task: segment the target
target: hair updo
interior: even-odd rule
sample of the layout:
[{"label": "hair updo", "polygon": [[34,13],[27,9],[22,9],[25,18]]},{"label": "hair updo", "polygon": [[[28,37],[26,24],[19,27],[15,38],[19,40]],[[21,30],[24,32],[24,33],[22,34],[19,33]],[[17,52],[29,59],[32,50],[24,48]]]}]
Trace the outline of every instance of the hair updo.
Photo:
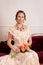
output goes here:
[{"label": "hair updo", "polygon": [[19,13],[23,13],[24,15],[24,20],[26,20],[26,15],[24,11],[20,10],[16,13],[15,19],[17,20],[17,17]]}]

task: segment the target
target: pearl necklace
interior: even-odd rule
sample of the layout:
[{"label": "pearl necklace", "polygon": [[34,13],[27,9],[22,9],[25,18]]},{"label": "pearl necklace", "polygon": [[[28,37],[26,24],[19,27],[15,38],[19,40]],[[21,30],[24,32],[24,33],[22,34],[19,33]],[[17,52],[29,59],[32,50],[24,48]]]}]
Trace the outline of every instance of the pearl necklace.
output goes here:
[{"label": "pearl necklace", "polygon": [[22,31],[24,28],[23,24],[22,27],[17,27],[17,31],[18,30]]}]

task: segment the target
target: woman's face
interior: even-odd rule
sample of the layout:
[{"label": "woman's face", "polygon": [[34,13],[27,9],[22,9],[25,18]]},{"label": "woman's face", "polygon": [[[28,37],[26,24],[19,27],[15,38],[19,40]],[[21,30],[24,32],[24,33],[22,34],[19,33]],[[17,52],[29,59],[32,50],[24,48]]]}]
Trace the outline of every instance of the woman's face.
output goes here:
[{"label": "woman's face", "polygon": [[18,13],[16,21],[18,22],[16,23],[22,24],[23,23],[25,19],[24,18],[24,14],[22,13]]}]

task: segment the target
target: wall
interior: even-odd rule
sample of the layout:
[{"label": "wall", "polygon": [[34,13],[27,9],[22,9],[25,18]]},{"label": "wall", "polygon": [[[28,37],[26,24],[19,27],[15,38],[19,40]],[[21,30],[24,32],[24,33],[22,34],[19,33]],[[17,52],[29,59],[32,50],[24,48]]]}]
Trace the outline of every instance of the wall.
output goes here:
[{"label": "wall", "polygon": [[17,11],[21,9],[21,10],[25,11],[27,17],[27,21],[26,19],[25,24],[30,25],[31,26],[30,30],[32,34],[35,33],[43,33],[43,0],[0,0],[0,40],[7,40],[8,31],[9,27],[15,24],[15,15]]}]

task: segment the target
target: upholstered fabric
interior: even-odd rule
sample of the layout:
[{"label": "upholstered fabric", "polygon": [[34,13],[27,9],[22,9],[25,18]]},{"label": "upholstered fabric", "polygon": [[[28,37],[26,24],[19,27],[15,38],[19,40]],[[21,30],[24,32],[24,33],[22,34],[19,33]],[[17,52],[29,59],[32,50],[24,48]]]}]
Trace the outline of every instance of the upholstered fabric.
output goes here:
[{"label": "upholstered fabric", "polygon": [[38,53],[40,63],[43,63],[43,35],[35,35],[37,36],[32,36],[32,44],[31,49],[32,49]]}]

